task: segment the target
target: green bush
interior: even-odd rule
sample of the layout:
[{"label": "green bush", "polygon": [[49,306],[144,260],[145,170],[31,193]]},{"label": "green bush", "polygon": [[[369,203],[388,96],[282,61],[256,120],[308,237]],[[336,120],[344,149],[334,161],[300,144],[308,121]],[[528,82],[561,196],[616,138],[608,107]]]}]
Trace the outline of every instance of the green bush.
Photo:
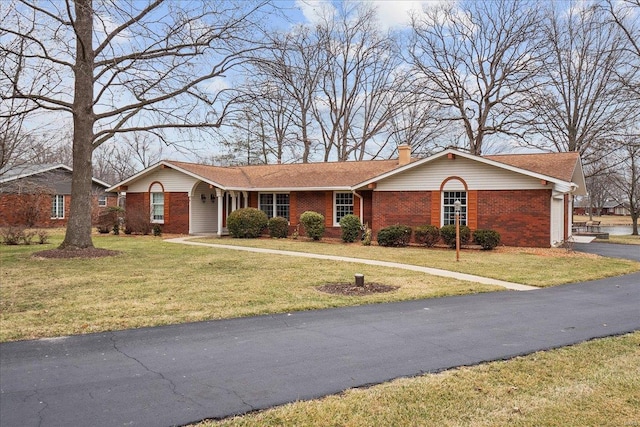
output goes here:
[{"label": "green bush", "polygon": [[341,229],[341,233],[342,241],[351,243],[357,240],[361,230],[362,225],[359,218],[352,214],[348,214],[341,218],[339,222]]},{"label": "green bush", "polygon": [[433,247],[440,239],[440,235],[439,228],[433,225],[417,226],[414,232],[416,242],[420,244],[424,245],[428,247]]},{"label": "green bush", "polygon": [[160,237],[162,234],[162,228],[159,224],[155,224],[153,227],[153,235],[156,237]]},{"label": "green bush", "polygon": [[273,217],[268,220],[268,228],[270,237],[275,238],[285,238],[288,236],[289,226],[287,219],[282,217]]},{"label": "green bush", "polygon": [[312,211],[305,211],[300,217],[300,221],[304,228],[307,236],[315,240],[320,240],[324,234],[325,230],[325,226],[324,223],[325,219],[323,215],[319,213]]},{"label": "green bush", "polygon": [[401,225],[394,225],[382,229],[378,232],[377,239],[379,246],[396,247],[402,247],[407,246],[410,240],[411,236],[412,230],[409,226]]},{"label": "green bush", "polygon": [[267,226],[268,222],[268,217],[263,211],[255,208],[243,208],[233,211],[227,218],[227,228],[232,237],[237,238],[255,238],[259,237]]},{"label": "green bush", "polygon": [[473,232],[473,238],[476,243],[481,246],[485,250],[491,250],[498,246],[500,242],[501,238],[500,234],[497,231],[485,229],[479,229]]},{"label": "green bush", "polygon": [[[451,248],[456,248],[456,225],[446,225],[440,228],[440,234],[442,238],[443,242]],[[460,245],[464,245],[468,243],[470,239],[471,235],[470,229],[466,226],[460,224]]]}]

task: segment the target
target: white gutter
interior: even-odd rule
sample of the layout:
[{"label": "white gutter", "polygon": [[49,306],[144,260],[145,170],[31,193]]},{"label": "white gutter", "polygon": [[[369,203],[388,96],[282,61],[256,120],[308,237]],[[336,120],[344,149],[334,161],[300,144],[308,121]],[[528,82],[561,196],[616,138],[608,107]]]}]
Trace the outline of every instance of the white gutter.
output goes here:
[{"label": "white gutter", "polygon": [[352,192],[356,198],[360,199],[360,217],[361,223],[363,220],[363,198],[359,195],[356,192],[356,190],[352,190]]}]

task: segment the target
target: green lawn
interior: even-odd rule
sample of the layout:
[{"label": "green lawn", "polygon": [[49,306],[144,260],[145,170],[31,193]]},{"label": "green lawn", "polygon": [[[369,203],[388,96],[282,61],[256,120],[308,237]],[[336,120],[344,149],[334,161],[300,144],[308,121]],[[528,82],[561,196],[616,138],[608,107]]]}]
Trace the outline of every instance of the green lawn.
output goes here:
[{"label": "green lawn", "polygon": [[349,390],[341,394],[306,402],[297,402],[257,413],[216,422],[211,421],[198,424],[199,427],[226,426],[434,426],[578,426],[609,427],[640,426],[640,332],[624,336],[602,339],[551,351],[537,353],[514,359],[455,369],[436,374],[397,380],[367,388]]}]

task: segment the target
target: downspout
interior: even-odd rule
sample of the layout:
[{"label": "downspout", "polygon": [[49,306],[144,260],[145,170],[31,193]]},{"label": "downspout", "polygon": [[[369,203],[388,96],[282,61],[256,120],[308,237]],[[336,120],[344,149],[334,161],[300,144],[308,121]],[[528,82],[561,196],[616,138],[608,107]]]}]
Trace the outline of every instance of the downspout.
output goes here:
[{"label": "downspout", "polygon": [[360,200],[360,210],[359,215],[361,223],[362,223],[363,219],[363,198],[358,194],[357,194],[356,190],[352,190],[352,194]]}]

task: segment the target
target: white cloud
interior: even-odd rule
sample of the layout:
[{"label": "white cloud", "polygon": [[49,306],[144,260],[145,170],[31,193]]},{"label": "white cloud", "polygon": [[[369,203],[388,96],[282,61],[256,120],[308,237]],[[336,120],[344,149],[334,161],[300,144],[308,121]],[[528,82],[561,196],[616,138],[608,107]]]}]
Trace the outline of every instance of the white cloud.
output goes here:
[{"label": "white cloud", "polygon": [[307,22],[311,24],[316,24],[322,22],[322,17],[331,16],[335,12],[335,8],[331,2],[326,0],[296,0],[295,4],[301,11]]},{"label": "white cloud", "polygon": [[334,4],[341,1],[349,1],[367,4],[377,9],[379,22],[382,29],[398,28],[407,27],[410,23],[410,15],[414,12],[419,12],[427,8],[436,7],[443,3],[451,3],[453,0],[334,0],[295,0],[296,7],[300,9],[307,23],[314,24],[319,23],[322,17],[330,16],[335,12],[336,8]]}]

